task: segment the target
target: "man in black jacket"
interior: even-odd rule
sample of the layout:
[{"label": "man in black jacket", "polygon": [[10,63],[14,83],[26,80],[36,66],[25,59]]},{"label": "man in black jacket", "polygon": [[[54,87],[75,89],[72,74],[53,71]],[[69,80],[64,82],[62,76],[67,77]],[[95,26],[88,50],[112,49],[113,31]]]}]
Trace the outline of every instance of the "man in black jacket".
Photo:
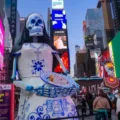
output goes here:
[{"label": "man in black jacket", "polygon": [[93,113],[93,98],[92,94],[87,91],[86,96],[86,100],[89,107],[89,112],[91,116]]}]

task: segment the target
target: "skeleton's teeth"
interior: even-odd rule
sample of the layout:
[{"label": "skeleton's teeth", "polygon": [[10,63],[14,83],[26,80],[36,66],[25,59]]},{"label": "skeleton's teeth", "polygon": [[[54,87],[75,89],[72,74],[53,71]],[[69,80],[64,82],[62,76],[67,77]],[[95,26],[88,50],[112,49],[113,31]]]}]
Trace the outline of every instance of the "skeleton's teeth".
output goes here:
[{"label": "skeleton's teeth", "polygon": [[38,29],[34,29],[30,30],[30,33],[37,33],[42,32],[40,28],[36,28]]}]

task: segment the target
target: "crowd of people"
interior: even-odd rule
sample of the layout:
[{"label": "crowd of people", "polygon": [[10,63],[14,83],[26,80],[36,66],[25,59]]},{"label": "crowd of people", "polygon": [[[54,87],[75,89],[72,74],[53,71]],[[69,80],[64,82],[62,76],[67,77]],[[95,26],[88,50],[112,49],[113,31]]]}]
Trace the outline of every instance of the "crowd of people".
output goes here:
[{"label": "crowd of people", "polygon": [[93,115],[93,113],[98,113],[95,115],[95,119],[98,120],[112,120],[112,111],[115,110],[117,118],[119,119],[117,120],[120,120],[120,90],[116,90],[116,92],[115,93],[108,91],[110,92],[104,92],[104,90],[103,89],[99,89],[97,93],[91,93],[88,91],[87,91],[84,93],[81,92],[76,94],[77,95],[73,95],[72,97],[77,109],[78,114],[82,113],[82,115],[84,115],[88,113],[88,110],[90,115]]}]

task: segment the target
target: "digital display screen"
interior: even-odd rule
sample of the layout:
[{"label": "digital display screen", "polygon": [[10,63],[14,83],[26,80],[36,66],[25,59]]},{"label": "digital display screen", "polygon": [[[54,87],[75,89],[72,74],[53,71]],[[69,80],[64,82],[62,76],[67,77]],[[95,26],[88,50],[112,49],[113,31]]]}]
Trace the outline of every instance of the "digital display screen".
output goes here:
[{"label": "digital display screen", "polygon": [[66,19],[64,20],[56,20],[52,21],[52,26],[54,30],[65,29],[67,28],[67,20]]},{"label": "digital display screen", "polygon": [[3,63],[4,49],[4,30],[1,18],[0,20],[0,71],[2,69]]},{"label": "digital display screen", "polygon": [[52,10],[52,18],[53,22],[55,20],[62,20],[62,21],[66,19],[66,15],[65,10]]},{"label": "digital display screen", "polygon": [[55,36],[53,37],[54,43],[55,48],[56,46],[56,49],[67,49],[67,37],[65,36]]},{"label": "digital display screen", "polygon": [[63,9],[64,7],[64,0],[52,0],[52,9]]},{"label": "digital display screen", "polygon": [[62,29],[66,29],[66,25],[67,23],[65,10],[52,10],[52,21],[53,29],[56,29],[54,30],[59,29],[57,30]]},{"label": "digital display screen", "polygon": [[[65,67],[69,72],[70,70],[70,66],[69,62],[70,64],[69,59],[69,55],[67,50],[61,50],[57,52],[61,53],[60,54],[60,57]],[[63,72],[63,70],[61,66],[57,60],[55,60],[54,63],[55,64],[54,67],[54,72],[61,73]]]}]

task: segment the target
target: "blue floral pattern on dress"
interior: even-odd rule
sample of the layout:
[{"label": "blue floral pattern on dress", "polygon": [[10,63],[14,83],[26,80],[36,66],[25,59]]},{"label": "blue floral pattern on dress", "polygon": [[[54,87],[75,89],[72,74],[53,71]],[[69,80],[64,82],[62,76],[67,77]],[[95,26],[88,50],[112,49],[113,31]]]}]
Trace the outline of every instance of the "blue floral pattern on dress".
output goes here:
[{"label": "blue floral pattern on dress", "polygon": [[32,69],[32,74],[36,74],[36,72],[38,72],[43,71],[43,67],[45,67],[44,63],[44,59],[40,61],[36,60],[38,61],[34,60],[32,60],[32,61],[33,66],[32,64],[33,71]]},{"label": "blue floral pattern on dress", "polygon": [[27,111],[28,113],[30,106],[30,105],[31,104],[27,103],[29,98],[25,99],[23,103],[20,107],[21,107],[21,114],[22,115],[18,116],[18,120],[20,119],[21,120],[25,120],[25,116]]},{"label": "blue floral pattern on dress", "polygon": [[[46,100],[45,104],[41,105],[43,106],[38,106],[35,111],[32,112],[28,115],[27,120],[40,120],[54,118],[56,118],[69,117],[67,118],[77,116],[77,113],[75,105],[68,102],[67,99],[59,99],[53,100],[47,99],[49,100]],[[71,118],[68,120],[78,120],[78,118]],[[68,105],[71,109],[71,112],[68,107]]]},{"label": "blue floral pattern on dress", "polygon": [[36,110],[36,112],[33,112],[29,114],[27,120],[37,120],[50,119],[50,115],[48,114],[43,114],[43,110],[44,110],[42,106],[39,106]]},{"label": "blue floral pattern on dress", "polygon": [[46,110],[47,113],[50,113],[51,112],[53,117],[55,117],[60,118],[60,117],[65,115],[65,111],[68,111],[68,106],[70,103],[66,101],[68,100],[65,99],[60,99],[56,100],[47,100],[45,104],[43,105],[47,107]]}]

